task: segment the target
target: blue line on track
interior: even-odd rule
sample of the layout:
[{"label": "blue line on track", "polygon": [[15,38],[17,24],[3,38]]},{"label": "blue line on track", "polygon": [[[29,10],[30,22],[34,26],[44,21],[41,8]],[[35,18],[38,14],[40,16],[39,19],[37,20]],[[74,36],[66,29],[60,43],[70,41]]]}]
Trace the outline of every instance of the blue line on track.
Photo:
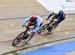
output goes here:
[{"label": "blue line on track", "polygon": [[75,41],[69,41],[67,42],[58,44],[50,46],[45,47],[35,50],[25,53],[19,54],[20,55],[63,55],[70,52],[75,51]]}]

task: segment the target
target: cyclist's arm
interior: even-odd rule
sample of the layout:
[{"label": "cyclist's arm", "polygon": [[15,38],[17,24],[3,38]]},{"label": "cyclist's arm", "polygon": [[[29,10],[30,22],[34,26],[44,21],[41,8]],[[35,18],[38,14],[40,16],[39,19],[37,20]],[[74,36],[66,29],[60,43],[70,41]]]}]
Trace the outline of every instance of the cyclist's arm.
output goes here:
[{"label": "cyclist's arm", "polygon": [[53,19],[56,19],[55,15],[53,15],[50,20],[51,22],[55,20]]},{"label": "cyclist's arm", "polygon": [[38,32],[40,28],[41,21],[39,20],[38,19],[36,25],[35,29],[32,30],[32,32]]},{"label": "cyclist's arm", "polygon": [[49,14],[49,15],[46,20],[47,20],[53,15],[55,14],[53,13]]},{"label": "cyclist's arm", "polygon": [[27,25],[25,24],[29,21],[30,17],[27,18],[23,21],[22,26],[25,25]]}]

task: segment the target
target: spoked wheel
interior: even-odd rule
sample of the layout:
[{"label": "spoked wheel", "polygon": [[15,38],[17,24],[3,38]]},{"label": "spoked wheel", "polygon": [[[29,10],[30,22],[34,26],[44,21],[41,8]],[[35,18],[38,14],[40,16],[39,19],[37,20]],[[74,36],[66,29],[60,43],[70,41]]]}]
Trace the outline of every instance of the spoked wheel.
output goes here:
[{"label": "spoked wheel", "polygon": [[13,39],[12,46],[17,46],[24,38],[24,32],[20,33],[14,40]]},{"label": "spoked wheel", "polygon": [[31,40],[35,33],[29,32],[33,29],[31,28],[27,28],[24,32],[20,33],[14,40],[13,39],[12,46],[16,46],[23,40],[27,42]]},{"label": "spoked wheel", "polygon": [[47,30],[48,25],[46,24],[43,26],[42,26],[38,32],[40,34],[45,31]]},{"label": "spoked wheel", "polygon": [[22,32],[23,33],[21,33],[13,40],[12,45],[13,46],[17,46],[23,39],[26,43],[31,40],[35,33],[30,33],[30,34]]}]

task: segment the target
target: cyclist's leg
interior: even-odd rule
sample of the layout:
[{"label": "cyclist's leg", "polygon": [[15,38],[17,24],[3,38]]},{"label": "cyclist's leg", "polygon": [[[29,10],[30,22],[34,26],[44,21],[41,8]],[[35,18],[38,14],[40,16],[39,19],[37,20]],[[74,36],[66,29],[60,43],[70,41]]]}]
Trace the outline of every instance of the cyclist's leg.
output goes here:
[{"label": "cyclist's leg", "polygon": [[54,30],[57,26],[58,28],[58,25],[64,20],[58,20],[54,22],[53,24],[53,28]]},{"label": "cyclist's leg", "polygon": [[48,30],[48,34],[49,32],[51,35],[53,27],[53,22],[56,18],[54,15],[50,20],[51,26],[49,26],[47,30]]},{"label": "cyclist's leg", "polygon": [[53,25],[53,21],[52,23],[51,21],[48,27],[47,26],[48,34],[52,34]]},{"label": "cyclist's leg", "polygon": [[53,27],[53,29],[56,29],[56,26],[57,28],[59,24],[55,24]]},{"label": "cyclist's leg", "polygon": [[48,33],[52,33],[52,30],[56,28],[61,21],[59,20],[58,20],[53,23],[50,24],[52,25],[48,27]]},{"label": "cyclist's leg", "polygon": [[47,31],[48,29],[48,34],[52,34],[52,27],[48,27],[48,28]]},{"label": "cyclist's leg", "polygon": [[25,43],[27,43],[32,39],[35,34],[36,33],[31,33],[31,35],[29,35],[29,36],[25,41]]}]

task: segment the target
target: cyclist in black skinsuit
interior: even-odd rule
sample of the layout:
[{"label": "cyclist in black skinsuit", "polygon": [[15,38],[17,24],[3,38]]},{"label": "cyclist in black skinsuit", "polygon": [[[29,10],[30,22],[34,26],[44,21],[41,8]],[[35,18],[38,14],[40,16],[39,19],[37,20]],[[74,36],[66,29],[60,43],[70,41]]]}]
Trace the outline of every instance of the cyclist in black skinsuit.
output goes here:
[{"label": "cyclist in black skinsuit", "polygon": [[[52,31],[50,29],[52,29],[52,27],[56,28],[60,22],[61,23],[65,19],[65,14],[63,10],[57,11],[57,12],[53,12],[50,14],[49,15],[46,20],[54,21],[54,19],[57,19],[57,21],[54,22],[53,24],[52,27],[49,27],[50,32],[52,33]],[[53,18],[50,20],[51,17]],[[53,16],[53,17],[52,16]]]}]

